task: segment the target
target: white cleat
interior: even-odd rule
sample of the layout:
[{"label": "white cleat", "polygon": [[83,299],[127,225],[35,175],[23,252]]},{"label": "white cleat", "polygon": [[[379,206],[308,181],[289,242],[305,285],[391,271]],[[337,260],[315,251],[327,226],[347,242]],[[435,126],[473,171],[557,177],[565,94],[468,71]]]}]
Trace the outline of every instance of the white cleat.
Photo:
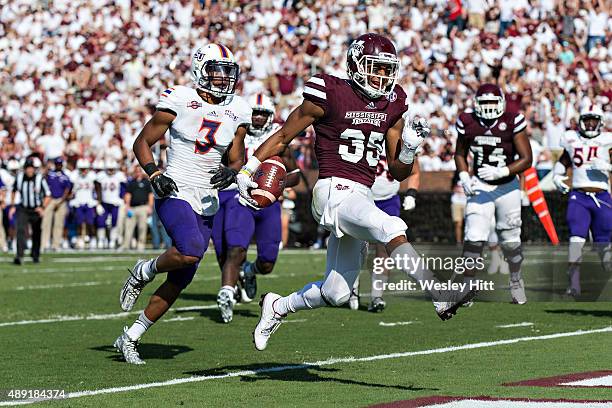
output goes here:
[{"label": "white cleat", "polygon": [[377,297],[373,299],[368,307],[368,311],[373,313],[382,312],[386,307],[386,303],[383,299],[382,297]]},{"label": "white cleat", "polygon": [[[447,296],[449,299],[446,301],[435,301],[433,302],[436,312],[441,320],[448,320],[454,316],[457,312],[458,308],[469,304],[476,295],[478,291],[474,290],[471,290],[465,294],[459,291],[450,292]],[[455,296],[457,300],[453,299]]]},{"label": "white cleat", "polygon": [[145,278],[142,274],[142,268],[145,263],[149,261],[146,260],[138,260],[132,270],[128,270],[130,274],[126,280],[120,293],[120,302],[122,310],[126,311],[131,311],[135,304],[142,290],[150,281]]},{"label": "white cleat", "polygon": [[526,294],[525,293],[524,282],[522,278],[517,281],[510,280],[510,291],[512,299],[512,303],[521,305],[527,302]]},{"label": "white cleat", "polygon": [[263,295],[260,302],[261,310],[260,319],[253,333],[253,341],[257,350],[261,351],[265,350],[270,337],[278,328],[281,324],[283,319],[286,317],[275,312],[273,306],[274,302],[282,297],[275,293],[268,293]]},{"label": "white cleat", "polygon": [[236,303],[235,294],[234,292],[226,288],[222,288],[219,292],[217,296],[217,303],[219,310],[221,314],[221,318],[224,323],[230,323],[233,318],[233,308]]},{"label": "white cleat", "polygon": [[128,327],[126,326],[123,333],[115,340],[114,345],[118,352],[122,354],[125,361],[130,364],[141,365],[146,364],[146,362],[140,358],[137,348],[138,341],[131,340],[127,334]]}]

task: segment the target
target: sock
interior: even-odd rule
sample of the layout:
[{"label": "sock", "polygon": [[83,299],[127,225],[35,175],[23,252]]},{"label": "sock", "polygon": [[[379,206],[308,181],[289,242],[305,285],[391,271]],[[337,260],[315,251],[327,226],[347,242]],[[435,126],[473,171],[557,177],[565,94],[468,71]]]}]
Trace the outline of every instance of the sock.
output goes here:
[{"label": "sock", "polygon": [[510,280],[515,282],[519,281],[522,277],[520,268],[519,270],[515,272],[511,271],[510,276]]},{"label": "sock", "polygon": [[383,296],[383,289],[384,285],[388,282],[388,275],[383,273],[381,274],[372,274],[371,277],[372,281],[371,298],[372,299]]},{"label": "sock", "polygon": [[128,329],[127,334],[130,339],[134,341],[139,340],[144,333],[152,326],[154,322],[147,318],[144,311],[143,311],[131,327]]},{"label": "sock", "polygon": [[300,310],[319,308],[325,306],[326,304],[321,295],[321,289],[322,281],[311,283],[309,283],[302,289],[287,296],[280,298],[275,302],[274,307],[275,312],[279,314],[284,315],[290,312],[294,313]]},{"label": "sock", "polygon": [[228,285],[223,285],[221,289],[222,290],[227,290],[231,291],[234,295],[236,294],[236,290],[235,287]]},{"label": "sock", "polygon": [[150,281],[154,279],[155,275],[157,272],[157,268],[156,263],[158,258],[152,258],[152,259],[146,262],[143,266],[141,270],[142,276],[148,281]]},{"label": "sock", "polygon": [[403,271],[412,279],[420,283],[419,287],[423,287],[431,296],[434,302],[442,297],[442,293],[438,290],[426,289],[439,281],[429,269],[425,268],[425,263],[417,253],[410,243],[404,243],[397,247],[390,255],[391,258],[396,258],[401,261],[395,264],[399,266],[404,266]]},{"label": "sock", "polygon": [[103,242],[105,238],[106,232],[104,228],[101,228],[97,229],[97,236],[98,242]]}]

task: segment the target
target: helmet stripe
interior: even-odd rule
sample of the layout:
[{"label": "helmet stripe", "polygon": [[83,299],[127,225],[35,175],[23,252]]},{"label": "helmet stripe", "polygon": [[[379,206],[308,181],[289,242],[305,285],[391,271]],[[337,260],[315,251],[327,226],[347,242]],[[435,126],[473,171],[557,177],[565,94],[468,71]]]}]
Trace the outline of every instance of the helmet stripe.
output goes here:
[{"label": "helmet stripe", "polygon": [[220,51],[223,58],[228,58],[228,54],[227,51],[223,45],[219,44],[216,45],[218,46]]},{"label": "helmet stripe", "polygon": [[257,95],[257,100],[256,104],[258,105],[262,105],[262,94],[260,93],[258,94]]}]

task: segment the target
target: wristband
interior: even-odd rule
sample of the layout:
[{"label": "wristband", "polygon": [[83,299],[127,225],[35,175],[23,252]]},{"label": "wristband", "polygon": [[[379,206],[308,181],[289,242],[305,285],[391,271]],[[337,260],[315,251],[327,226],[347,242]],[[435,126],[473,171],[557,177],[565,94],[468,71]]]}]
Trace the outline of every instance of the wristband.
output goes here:
[{"label": "wristband", "polygon": [[160,170],[154,162],[149,162],[151,163],[148,163],[143,166],[142,167],[146,173],[149,177],[149,178],[156,172]]},{"label": "wristband", "polygon": [[240,172],[250,176],[254,173],[261,164],[261,162],[257,157],[253,156],[251,156],[245,165],[241,168]]},{"label": "wristband", "polygon": [[406,195],[411,197],[416,198],[418,191],[416,189],[412,188],[410,188],[409,190],[408,188]]}]

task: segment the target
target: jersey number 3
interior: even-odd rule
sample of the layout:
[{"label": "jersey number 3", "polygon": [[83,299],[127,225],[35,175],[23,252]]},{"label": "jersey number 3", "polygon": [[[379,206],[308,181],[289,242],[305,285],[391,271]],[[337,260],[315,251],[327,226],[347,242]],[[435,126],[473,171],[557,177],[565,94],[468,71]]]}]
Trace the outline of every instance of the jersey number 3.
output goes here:
[{"label": "jersey number 3", "polygon": [[366,160],[369,166],[376,166],[378,163],[380,153],[383,151],[384,135],[381,133],[373,131],[371,132],[366,144],[365,140],[366,138],[365,134],[360,130],[354,129],[347,129],[339,136],[342,139],[351,141],[351,146],[340,144],[338,152],[343,160],[353,163],[357,163],[363,158],[365,149]]},{"label": "jersey number 3", "polygon": [[221,124],[221,122],[212,121],[207,119],[203,119],[199,132],[198,137],[195,142],[195,154],[205,154],[209,152],[216,144],[215,135],[218,129]]}]

